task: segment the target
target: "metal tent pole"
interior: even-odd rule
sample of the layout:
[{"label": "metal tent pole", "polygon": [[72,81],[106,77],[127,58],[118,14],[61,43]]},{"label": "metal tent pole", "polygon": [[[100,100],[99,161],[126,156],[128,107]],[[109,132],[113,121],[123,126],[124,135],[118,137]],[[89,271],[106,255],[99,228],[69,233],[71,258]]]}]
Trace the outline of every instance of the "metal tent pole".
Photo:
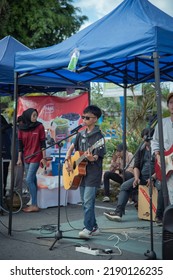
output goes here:
[{"label": "metal tent pole", "polygon": [[14,105],[13,122],[13,127],[12,144],[12,152],[11,169],[11,179],[10,196],[10,204],[9,217],[8,234],[11,235],[12,231],[12,219],[13,201],[14,185],[15,179],[14,172],[16,156],[16,126],[17,110],[17,106],[18,88],[18,75],[15,71],[14,76]]},{"label": "metal tent pole", "polygon": [[161,97],[160,80],[159,61],[159,56],[158,52],[154,52],[153,55],[154,62],[155,78],[156,97],[157,105],[158,126],[159,134],[159,139],[160,157],[161,162],[162,178],[162,186],[164,202],[164,208],[165,208],[169,205],[169,201],[167,185],[166,176],[166,170],[164,154],[164,150],[163,131],[162,116]]}]

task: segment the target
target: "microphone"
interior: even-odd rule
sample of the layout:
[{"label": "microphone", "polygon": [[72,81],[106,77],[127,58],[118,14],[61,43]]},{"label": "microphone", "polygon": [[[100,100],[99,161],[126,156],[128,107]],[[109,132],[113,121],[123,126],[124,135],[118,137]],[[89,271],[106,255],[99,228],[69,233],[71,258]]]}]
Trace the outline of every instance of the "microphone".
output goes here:
[{"label": "microphone", "polygon": [[83,124],[81,124],[75,128],[69,132],[71,133],[71,134],[77,131],[85,125]]}]

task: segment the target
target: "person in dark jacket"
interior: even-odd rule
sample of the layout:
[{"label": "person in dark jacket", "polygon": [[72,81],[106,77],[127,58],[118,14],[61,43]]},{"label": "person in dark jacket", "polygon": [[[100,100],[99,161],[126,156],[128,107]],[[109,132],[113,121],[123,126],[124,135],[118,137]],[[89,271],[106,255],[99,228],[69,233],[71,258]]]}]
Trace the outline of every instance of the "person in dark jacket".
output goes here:
[{"label": "person in dark jacket", "polygon": [[[150,171],[152,176],[151,180],[152,179],[155,180],[155,172],[154,168],[155,160],[151,155],[150,148],[150,144],[149,129],[145,128],[141,133],[141,136],[144,141],[144,145],[140,148],[136,154],[135,158],[134,167],[134,178],[132,178],[125,182],[121,185],[120,192],[118,198],[118,202],[115,211],[112,211],[104,212],[104,214],[109,220],[116,221],[121,221],[123,215],[125,211],[125,207],[128,201],[130,195],[133,190],[138,187],[139,184],[149,186],[150,184]],[[156,215],[157,217],[157,212],[160,211],[161,204],[157,204],[157,210]],[[160,200],[160,196],[159,199],[157,200]],[[162,201],[162,196],[161,199]]]},{"label": "person in dark jacket", "polygon": [[6,196],[7,179],[8,175],[9,166],[11,158],[11,150],[12,132],[12,124],[9,124],[6,119],[5,119],[3,115],[1,115],[1,127],[2,145],[2,151],[3,169],[3,195]]},{"label": "person in dark jacket", "polygon": [[[89,238],[95,235],[99,234],[99,230],[96,219],[95,214],[95,199],[97,190],[100,186],[102,174],[102,165],[105,152],[104,142],[104,138],[102,134],[98,125],[96,124],[102,113],[100,108],[94,105],[90,105],[84,109],[82,117],[84,126],[87,128],[78,133],[75,139],[74,143],[72,143],[67,152],[65,161],[64,170],[65,168],[70,175],[73,170],[73,165],[71,159],[74,150],[77,151],[83,152],[84,157],[86,164],[86,175],[83,176],[80,185],[80,191],[84,214],[84,229],[79,232],[79,238]],[[96,144],[99,143],[102,143],[98,148]],[[95,149],[91,149],[92,146]]]}]

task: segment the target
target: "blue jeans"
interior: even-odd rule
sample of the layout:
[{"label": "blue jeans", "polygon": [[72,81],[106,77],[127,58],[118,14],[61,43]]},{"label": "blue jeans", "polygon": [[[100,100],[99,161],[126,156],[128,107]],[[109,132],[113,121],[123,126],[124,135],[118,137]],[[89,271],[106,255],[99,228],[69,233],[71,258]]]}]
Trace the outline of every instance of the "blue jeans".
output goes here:
[{"label": "blue jeans", "polygon": [[164,208],[164,199],[162,189],[161,183],[158,179],[157,181],[156,179],[155,186],[158,192],[157,206],[156,217],[161,219],[163,218]]},{"label": "blue jeans", "polygon": [[[110,181],[109,181],[110,179],[120,184],[124,183],[123,182],[123,178],[118,174],[114,172],[106,171],[104,174],[104,195],[106,196],[110,196]],[[131,172],[127,171],[125,173],[125,181],[126,181],[133,177],[133,174]]]},{"label": "blue jeans", "polygon": [[39,167],[39,162],[35,163],[26,163],[24,164],[25,168],[26,176],[26,181],[29,188],[30,194],[32,198],[32,205],[37,205],[37,179],[36,174]]},{"label": "blue jeans", "polygon": [[134,189],[133,187],[134,177],[126,181],[122,184],[120,188],[120,192],[118,197],[118,201],[116,209],[116,211],[122,215],[124,213],[126,204],[127,204],[129,198],[131,193]]},{"label": "blue jeans", "polygon": [[[134,190],[133,185],[134,178],[132,178],[122,184],[120,188],[120,192],[118,197],[118,201],[116,209],[116,211],[122,215],[123,215],[124,211],[125,211],[125,207],[127,203],[131,192]],[[163,217],[164,207],[164,203],[162,190],[161,185],[158,181],[156,181],[155,186],[157,188],[158,192],[157,210],[156,215],[157,217],[161,218]],[[146,182],[142,181],[142,184],[146,185]]]},{"label": "blue jeans", "polygon": [[95,200],[97,188],[95,187],[81,186],[80,189],[81,198],[84,212],[84,226],[87,230],[92,231],[94,227],[98,227],[97,226],[95,215]]}]

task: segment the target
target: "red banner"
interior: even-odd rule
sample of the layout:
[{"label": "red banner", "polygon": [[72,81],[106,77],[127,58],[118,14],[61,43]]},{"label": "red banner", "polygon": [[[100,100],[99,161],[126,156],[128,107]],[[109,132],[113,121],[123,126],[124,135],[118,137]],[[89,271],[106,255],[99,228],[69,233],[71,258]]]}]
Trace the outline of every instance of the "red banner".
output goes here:
[{"label": "red banner", "polygon": [[[56,142],[62,139],[68,135],[72,129],[76,127],[82,122],[81,117],[82,111],[83,113],[84,108],[88,106],[88,94],[87,92],[74,97],[65,97],[65,98],[53,96],[30,96],[20,97],[18,101],[18,116],[22,114],[24,110],[29,108],[33,108],[37,109],[38,113],[38,121],[42,122],[45,128],[47,138],[53,138]],[[67,148],[68,141],[64,144],[63,150]]]}]

